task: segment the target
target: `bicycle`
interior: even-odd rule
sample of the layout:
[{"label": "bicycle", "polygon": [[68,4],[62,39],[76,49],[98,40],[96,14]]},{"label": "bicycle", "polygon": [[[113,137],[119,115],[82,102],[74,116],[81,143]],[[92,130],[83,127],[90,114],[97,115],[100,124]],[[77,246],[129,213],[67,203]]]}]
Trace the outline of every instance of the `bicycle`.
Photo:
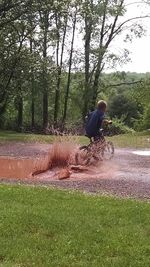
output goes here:
[{"label": "bicycle", "polygon": [[75,155],[75,159],[76,165],[89,165],[94,164],[100,161],[106,160],[110,160],[114,155],[114,146],[112,142],[106,140],[104,134],[104,130],[102,129],[100,129],[100,135],[98,139],[96,140],[93,139],[86,135],[90,140],[90,144],[79,147],[79,151],[77,151]]}]

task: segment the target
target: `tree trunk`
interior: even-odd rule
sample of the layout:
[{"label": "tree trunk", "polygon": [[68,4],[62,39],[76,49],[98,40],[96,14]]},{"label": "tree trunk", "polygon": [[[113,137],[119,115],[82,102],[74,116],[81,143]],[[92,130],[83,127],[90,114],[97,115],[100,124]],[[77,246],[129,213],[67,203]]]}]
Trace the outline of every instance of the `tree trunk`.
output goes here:
[{"label": "tree trunk", "polygon": [[5,112],[7,104],[7,94],[5,90],[4,92],[0,92],[0,116],[2,116]]},{"label": "tree trunk", "polygon": [[[47,74],[47,66],[44,66],[43,71],[43,128],[46,129],[48,125],[48,91]],[[49,18],[49,13],[47,12],[45,12],[44,17],[44,32],[43,49],[43,59],[46,59],[47,57],[47,42],[48,36],[49,20],[48,22]]]},{"label": "tree trunk", "polygon": [[[89,72],[90,62],[89,64],[90,50],[91,34],[91,25],[89,25],[87,21],[88,20],[86,17],[85,24],[86,33],[85,36],[85,86],[84,97],[84,101],[83,118],[84,118],[88,110],[88,106],[89,100],[88,102],[90,90],[89,79]],[[87,18],[87,15],[86,16]]]},{"label": "tree trunk", "polygon": [[48,124],[48,93],[45,91],[43,94],[43,127],[45,130]]},{"label": "tree trunk", "polygon": [[73,23],[73,31],[71,45],[70,55],[69,64],[68,78],[67,83],[65,96],[64,111],[62,123],[64,126],[66,119],[67,115],[68,101],[70,87],[71,77],[72,60],[73,53],[74,41],[75,35],[76,25],[77,13],[76,11]]},{"label": "tree trunk", "polygon": [[32,98],[31,109],[31,113],[32,119],[31,117],[32,121],[31,120],[32,129],[36,128],[35,127],[35,108],[34,95],[34,89],[32,86]]},{"label": "tree trunk", "polygon": [[108,0],[106,0],[104,3],[104,11],[102,21],[101,29],[100,33],[99,48],[99,52],[97,65],[95,73],[95,77],[92,90],[93,93],[92,98],[92,108],[94,108],[96,103],[98,92],[99,79],[103,69],[102,65],[103,59],[103,58],[105,51],[103,41],[104,43],[105,28],[106,16],[107,10]]},{"label": "tree trunk", "polygon": [[0,100],[0,115],[3,115],[5,112],[9,98],[8,89],[12,80],[14,73],[16,69],[17,64],[20,58],[19,56],[20,54],[21,48],[22,50],[23,40],[21,40],[19,46],[17,53],[15,57],[14,62],[12,66],[11,73],[10,71],[10,76],[8,76],[8,81],[7,79],[6,85],[2,85],[1,83],[0,87],[1,85]]},{"label": "tree trunk", "polygon": [[66,17],[65,25],[64,30],[62,43],[61,52],[60,66],[58,62],[59,54],[59,45],[57,42],[57,56],[56,54],[57,60],[58,76],[57,80],[57,84],[55,97],[55,101],[54,118],[54,123],[57,127],[57,123],[59,111],[59,107],[60,91],[61,75],[62,71],[63,59],[64,50],[65,42],[66,33],[67,29],[67,25],[68,17]]},{"label": "tree trunk", "polygon": [[23,124],[23,100],[22,96],[19,96],[18,99],[18,106],[17,104],[18,108],[18,125],[17,125],[19,133],[20,132],[22,132]]},{"label": "tree trunk", "polygon": [[[83,121],[85,117],[89,108],[89,101],[91,93],[90,87],[90,51],[91,43],[92,25],[92,18],[88,11],[87,11],[85,15],[85,86],[84,95],[84,99],[83,116]],[[93,0],[92,0],[89,3],[91,11],[93,8]]]},{"label": "tree trunk", "polygon": [[[33,130],[35,127],[35,109],[34,94],[34,80],[33,67],[31,67],[31,126]],[[32,55],[33,51],[33,41],[31,37],[30,42],[30,52]]]},{"label": "tree trunk", "polygon": [[102,64],[102,60],[101,57],[100,57],[97,67],[95,74],[95,77],[92,90],[91,104],[91,108],[93,108],[94,110],[95,107],[98,94],[98,89],[100,76],[102,71],[102,66],[101,68]]},{"label": "tree trunk", "polygon": [[[105,27],[106,21],[107,18],[106,18],[108,3],[110,2],[107,0],[105,0],[104,4],[104,8],[102,22],[100,34],[99,51],[97,67],[96,69],[94,82],[92,90],[93,91],[93,95],[92,99],[93,105],[94,106],[96,102],[98,92],[99,80],[100,77],[104,66],[103,62],[103,58],[110,44],[114,37],[114,35],[116,31],[116,24],[118,20],[120,9],[122,8],[124,1],[125,0],[121,0],[118,10],[118,11],[114,17],[114,20],[112,24],[111,25],[110,32],[104,44],[104,39],[106,38],[106,33],[107,31]],[[104,37],[105,35],[105,38]]]}]

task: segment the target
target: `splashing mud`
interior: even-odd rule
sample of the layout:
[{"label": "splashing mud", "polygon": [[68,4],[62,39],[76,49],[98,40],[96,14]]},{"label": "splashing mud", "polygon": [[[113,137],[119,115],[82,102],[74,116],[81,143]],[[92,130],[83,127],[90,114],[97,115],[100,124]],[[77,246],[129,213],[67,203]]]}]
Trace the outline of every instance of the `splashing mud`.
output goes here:
[{"label": "splashing mud", "polygon": [[68,165],[74,160],[74,156],[76,147],[73,143],[69,142],[55,142],[52,147],[50,153],[51,167],[63,167]]}]

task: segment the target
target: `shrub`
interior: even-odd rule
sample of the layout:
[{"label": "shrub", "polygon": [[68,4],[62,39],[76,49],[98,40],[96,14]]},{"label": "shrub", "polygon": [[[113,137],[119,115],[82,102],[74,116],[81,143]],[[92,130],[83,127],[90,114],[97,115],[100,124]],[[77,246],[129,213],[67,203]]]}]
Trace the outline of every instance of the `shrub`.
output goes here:
[{"label": "shrub", "polygon": [[116,118],[113,119],[113,124],[110,126],[109,127],[110,129],[109,130],[105,130],[108,135],[117,135],[121,134],[134,133],[134,130],[131,128],[130,128],[127,126],[120,120]]},{"label": "shrub", "polygon": [[141,116],[140,120],[137,120],[134,126],[136,130],[141,131],[150,129],[150,103],[145,109],[145,111],[143,115],[144,116]]},{"label": "shrub", "polygon": [[109,116],[113,118],[114,117],[116,117],[121,120],[127,125],[130,127],[133,127],[134,123],[135,120],[138,119],[142,111],[142,109],[140,105],[133,99],[130,97],[123,94],[119,94],[112,97],[110,102],[108,112],[109,110]]}]

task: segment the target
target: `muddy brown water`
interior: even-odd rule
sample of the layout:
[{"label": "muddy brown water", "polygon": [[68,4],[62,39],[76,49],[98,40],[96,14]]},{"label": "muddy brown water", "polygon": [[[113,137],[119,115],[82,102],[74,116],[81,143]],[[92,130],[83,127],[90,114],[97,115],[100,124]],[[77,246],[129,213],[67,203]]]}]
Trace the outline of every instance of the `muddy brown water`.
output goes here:
[{"label": "muddy brown water", "polygon": [[[77,146],[71,143],[61,142],[57,142],[52,145],[36,144],[13,143],[1,144],[0,149],[0,178],[12,179],[16,178],[17,179],[29,179],[40,180],[41,177],[47,177],[47,171],[50,179],[61,179],[62,174],[62,178],[66,178],[70,177],[70,172],[66,166],[68,162],[70,156],[73,152],[76,147]],[[39,176],[42,172],[43,176]]]},{"label": "muddy brown water", "polygon": [[20,158],[6,157],[0,157],[0,177],[7,178],[16,178],[21,179],[28,178],[32,178],[34,174],[38,174],[39,172],[43,172],[49,169],[49,156],[42,156],[38,158],[24,158],[18,159]]},{"label": "muddy brown water", "polygon": [[[3,178],[30,179],[34,178],[40,181],[57,180],[60,172],[64,172],[64,169],[69,169],[66,167],[57,167],[57,162],[55,168],[51,168],[51,157],[53,157],[52,148],[50,145],[31,145],[17,144],[16,146],[11,144],[0,148],[0,154],[5,154],[5,156],[0,155],[0,177]],[[95,179],[120,179],[124,178],[128,179],[139,180],[150,182],[150,160],[149,151],[137,151],[133,150],[121,149],[117,149],[115,155],[114,159],[110,161],[101,162],[96,166],[91,166],[87,168],[83,169],[74,170],[70,168],[70,174],[69,176],[70,180]],[[57,159],[55,154],[54,160],[58,160],[58,150],[57,152]]]},{"label": "muddy brown water", "polygon": [[50,156],[50,145],[35,144],[15,143],[5,143],[1,144],[0,145],[0,177],[3,178],[14,178],[18,179],[31,178],[34,173],[38,173],[40,171],[44,171],[48,169],[49,168]]},{"label": "muddy brown water", "polygon": [[[110,161],[102,162],[99,165],[83,169],[73,169],[66,167],[58,168],[56,165],[53,169],[51,166],[52,149],[51,145],[27,144],[23,144],[4,144],[0,146],[0,181],[13,182],[21,181],[26,183],[36,183],[68,188],[81,189],[90,192],[98,192],[102,191],[119,195],[126,195],[149,199],[150,199],[150,158],[148,150],[141,151],[137,151],[133,149],[116,149],[114,158]],[[64,180],[60,181],[61,175]]]}]

